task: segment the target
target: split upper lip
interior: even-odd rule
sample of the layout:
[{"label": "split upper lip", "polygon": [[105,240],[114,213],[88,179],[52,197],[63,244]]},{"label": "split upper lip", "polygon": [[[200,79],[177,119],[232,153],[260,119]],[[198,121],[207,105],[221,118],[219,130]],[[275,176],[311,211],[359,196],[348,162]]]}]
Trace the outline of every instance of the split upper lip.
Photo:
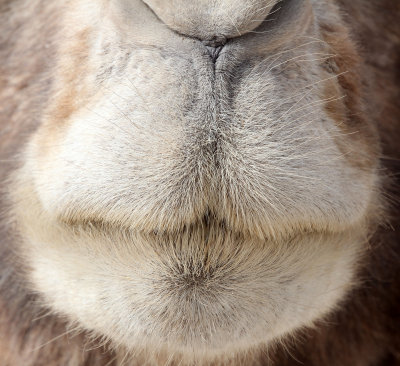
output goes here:
[{"label": "split upper lip", "polygon": [[214,63],[216,62],[224,46],[223,45],[215,47],[213,46],[207,46],[207,45],[205,46],[211,58]]}]

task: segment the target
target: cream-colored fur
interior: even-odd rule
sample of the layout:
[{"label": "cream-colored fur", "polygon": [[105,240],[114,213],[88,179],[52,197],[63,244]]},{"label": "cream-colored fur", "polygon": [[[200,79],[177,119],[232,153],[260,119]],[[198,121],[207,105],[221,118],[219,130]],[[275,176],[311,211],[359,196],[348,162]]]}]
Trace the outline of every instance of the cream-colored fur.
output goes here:
[{"label": "cream-colored fur", "polygon": [[[340,90],[336,73],[326,66],[335,53],[322,38],[319,22],[328,14],[336,20],[336,8],[326,1],[283,1],[264,22],[276,1],[201,1],[193,8],[184,1],[147,1],[149,6],[138,0],[66,1],[54,94],[47,114],[26,148],[23,166],[15,177],[14,212],[22,235],[32,283],[51,309],[102,337],[133,352],[150,350],[199,361],[234,355],[276,341],[302,326],[309,326],[336,307],[351,286],[360,251],[366,240],[378,190],[375,155],[354,133],[346,131],[345,120],[336,120],[325,108],[330,101],[340,105],[347,96]],[[214,66],[204,46],[198,39],[212,39],[213,33],[230,39]],[[218,34],[215,14],[225,14]],[[336,95],[326,96],[326,84],[339,91]],[[210,13],[210,22],[201,19]],[[353,146],[344,152],[341,146]]]},{"label": "cream-colored fur", "polygon": [[206,41],[223,41],[229,38],[237,37],[242,35],[257,28],[264,20],[278,1],[276,0],[251,0],[243,1],[221,0],[217,1],[213,0],[200,0],[196,1],[180,0],[172,0],[168,1],[160,0],[146,0],[145,2],[166,25],[178,32],[187,36],[194,37]]}]

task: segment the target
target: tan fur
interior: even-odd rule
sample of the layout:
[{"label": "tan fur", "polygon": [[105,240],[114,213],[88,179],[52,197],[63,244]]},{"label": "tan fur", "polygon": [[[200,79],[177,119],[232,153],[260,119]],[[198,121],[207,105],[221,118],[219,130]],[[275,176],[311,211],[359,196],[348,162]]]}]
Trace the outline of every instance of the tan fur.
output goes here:
[{"label": "tan fur", "polygon": [[[365,77],[366,63],[353,31],[348,24],[344,6],[338,1],[290,0],[279,2],[266,0],[224,1],[201,0],[191,7],[186,1],[129,0],[95,1],[70,0],[62,4],[19,0],[0,2],[0,19],[6,23],[1,48],[0,101],[5,112],[2,157],[13,159],[5,167],[4,230],[11,245],[3,248],[7,272],[16,294],[3,293],[5,324],[29,303],[35,303],[25,321],[18,321],[10,339],[0,344],[1,357],[6,365],[123,365],[200,364],[207,365],[264,364],[263,351],[268,350],[278,366],[286,363],[277,349],[300,331],[323,329],[321,322],[340,312],[361,282],[359,278],[372,237],[387,211],[386,184],[380,157],[382,148],[378,122],[369,111],[368,82]],[[79,354],[81,342],[106,347],[106,356],[95,351]],[[214,63],[206,46],[226,44]],[[66,324],[73,334],[70,346],[62,333]],[[49,322],[32,320],[47,310]],[[38,45],[30,39],[36,30],[43,38]],[[26,143],[17,146],[17,137],[26,132]],[[22,74],[24,54],[29,66]],[[51,350],[41,359],[40,348]]]}]

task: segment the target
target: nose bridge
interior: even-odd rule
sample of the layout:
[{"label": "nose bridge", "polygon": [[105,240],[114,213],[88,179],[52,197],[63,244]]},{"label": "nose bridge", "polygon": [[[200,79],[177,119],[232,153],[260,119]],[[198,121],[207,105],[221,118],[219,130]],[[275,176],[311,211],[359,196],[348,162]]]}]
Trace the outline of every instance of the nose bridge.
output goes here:
[{"label": "nose bridge", "polygon": [[241,36],[253,30],[262,23],[272,9],[280,0],[167,0],[143,0],[164,23],[172,29],[184,35],[197,38],[201,40],[222,42],[226,39]]}]

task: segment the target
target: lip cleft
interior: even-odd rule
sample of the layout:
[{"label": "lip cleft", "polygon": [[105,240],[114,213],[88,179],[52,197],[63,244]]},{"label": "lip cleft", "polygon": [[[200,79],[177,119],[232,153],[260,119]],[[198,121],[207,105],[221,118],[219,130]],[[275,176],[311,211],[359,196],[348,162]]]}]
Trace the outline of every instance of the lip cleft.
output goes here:
[{"label": "lip cleft", "polygon": [[209,46],[207,45],[205,46],[214,64],[217,60],[224,46],[222,45],[216,46]]}]

